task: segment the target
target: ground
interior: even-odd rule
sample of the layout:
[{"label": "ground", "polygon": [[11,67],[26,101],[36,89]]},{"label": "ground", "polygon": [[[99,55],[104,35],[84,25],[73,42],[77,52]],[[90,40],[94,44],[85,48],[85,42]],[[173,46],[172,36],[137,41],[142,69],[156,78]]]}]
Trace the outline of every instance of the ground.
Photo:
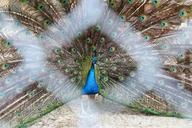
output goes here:
[{"label": "ground", "polygon": [[[145,116],[131,111],[130,109],[111,102],[105,102],[102,106],[100,101],[98,104],[100,104],[97,108],[98,109],[103,109],[96,112],[96,108],[92,109],[91,112],[89,107],[93,107],[94,103],[88,107],[84,104],[86,106],[86,110],[88,109],[89,112],[83,112],[83,108],[78,105],[80,105],[82,101],[78,101],[76,100],[69,104],[65,105],[50,113],[38,121],[37,123],[30,127],[31,128],[192,128],[192,120],[186,119],[171,118],[165,117]],[[93,113],[95,114],[90,114]]]}]

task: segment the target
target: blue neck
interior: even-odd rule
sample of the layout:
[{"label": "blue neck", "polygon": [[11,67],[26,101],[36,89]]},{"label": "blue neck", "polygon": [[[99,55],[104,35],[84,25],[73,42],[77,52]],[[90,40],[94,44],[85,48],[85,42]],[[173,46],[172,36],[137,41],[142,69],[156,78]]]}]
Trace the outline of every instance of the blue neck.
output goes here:
[{"label": "blue neck", "polygon": [[94,65],[92,65],[87,77],[86,82],[82,90],[82,94],[84,95],[89,94],[97,94],[99,92],[99,88],[95,78],[95,72]]}]

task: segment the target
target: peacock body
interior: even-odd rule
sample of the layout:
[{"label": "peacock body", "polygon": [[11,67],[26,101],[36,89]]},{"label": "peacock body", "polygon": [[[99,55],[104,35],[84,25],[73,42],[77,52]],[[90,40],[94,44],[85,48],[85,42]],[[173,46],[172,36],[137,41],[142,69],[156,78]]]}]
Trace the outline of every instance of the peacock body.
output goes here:
[{"label": "peacock body", "polygon": [[[38,118],[53,110],[64,103],[85,94],[99,94],[106,98],[127,106],[135,108],[144,113],[147,109],[154,114],[164,113],[166,116],[173,111],[173,115],[187,113],[191,116],[192,112],[189,107],[192,103],[191,98],[192,84],[192,72],[191,68],[192,58],[191,41],[189,36],[192,30],[190,24],[192,13],[192,2],[179,0],[110,0],[106,1],[100,0],[97,1],[93,0],[94,6],[87,0],[82,1],[76,0],[10,0],[6,6],[1,8],[1,13],[9,16],[3,16],[2,25],[0,25],[0,74],[1,78],[0,87],[0,119],[12,122],[12,127],[19,122],[20,126],[29,123],[31,118]],[[86,13],[86,7],[90,8],[93,7],[98,7],[97,13]],[[99,10],[102,10],[102,16],[98,16]],[[39,43],[34,43],[37,39]]]}]

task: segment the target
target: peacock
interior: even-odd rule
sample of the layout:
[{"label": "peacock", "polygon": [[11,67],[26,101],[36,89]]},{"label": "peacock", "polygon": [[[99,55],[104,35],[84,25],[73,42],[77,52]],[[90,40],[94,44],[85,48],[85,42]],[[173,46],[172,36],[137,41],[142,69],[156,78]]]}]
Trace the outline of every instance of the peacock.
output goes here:
[{"label": "peacock", "polygon": [[192,113],[192,44],[191,40],[192,28],[192,1],[188,0],[8,0],[2,2],[2,6],[0,10],[0,102],[0,123],[8,122],[8,127],[25,127],[33,123],[36,119],[41,117],[62,105],[71,101],[83,95],[92,95],[99,94],[104,98],[125,106],[138,110],[139,112],[165,116],[191,117]]}]

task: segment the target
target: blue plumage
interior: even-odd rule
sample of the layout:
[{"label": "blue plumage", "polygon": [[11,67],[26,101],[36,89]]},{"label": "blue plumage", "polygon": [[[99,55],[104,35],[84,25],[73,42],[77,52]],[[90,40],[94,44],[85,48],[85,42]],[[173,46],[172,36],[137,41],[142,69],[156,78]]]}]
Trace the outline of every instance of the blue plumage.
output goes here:
[{"label": "blue plumage", "polygon": [[95,70],[93,64],[88,74],[88,76],[85,84],[82,90],[82,93],[83,95],[88,94],[97,94],[99,92],[99,88],[95,78]]}]

